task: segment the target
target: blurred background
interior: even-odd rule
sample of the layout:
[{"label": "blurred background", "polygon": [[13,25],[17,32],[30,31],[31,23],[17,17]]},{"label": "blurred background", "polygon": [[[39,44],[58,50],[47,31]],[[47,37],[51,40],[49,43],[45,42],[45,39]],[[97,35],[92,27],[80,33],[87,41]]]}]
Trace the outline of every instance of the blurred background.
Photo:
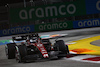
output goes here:
[{"label": "blurred background", "polygon": [[9,23],[9,9],[12,8],[26,7],[33,6],[33,7],[38,6],[52,4],[57,3],[61,2],[59,3],[64,2],[69,2],[78,1],[76,0],[0,0],[0,30],[5,29],[11,28],[14,27],[27,25],[36,24],[51,23],[56,22],[71,21],[81,20],[90,19],[100,18],[100,14],[93,14],[78,16],[65,17],[61,18],[57,18],[42,20],[31,21],[25,22],[23,25],[23,22],[19,23]]}]

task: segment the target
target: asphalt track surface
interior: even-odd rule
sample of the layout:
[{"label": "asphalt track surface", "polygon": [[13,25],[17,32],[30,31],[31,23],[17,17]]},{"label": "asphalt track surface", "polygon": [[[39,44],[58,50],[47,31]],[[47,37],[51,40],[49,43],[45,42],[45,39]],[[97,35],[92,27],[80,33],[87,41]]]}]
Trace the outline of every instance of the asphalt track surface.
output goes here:
[{"label": "asphalt track surface", "polygon": [[[5,48],[4,50],[5,45],[1,45],[0,48],[0,67],[99,67],[100,65],[100,64],[85,62],[76,61],[74,60],[70,60],[66,58],[64,58],[57,60],[38,60],[33,62],[27,63],[17,63],[15,59],[10,59],[9,61],[6,57],[5,52]],[[58,39],[62,39],[66,42],[73,41],[89,37],[97,36],[100,35],[100,27],[95,27],[97,28],[88,28],[82,29],[70,30],[58,31],[50,32],[40,33],[40,35],[53,34],[69,34],[65,37],[60,38]],[[0,40],[2,40],[3,38],[3,40],[8,38],[8,39],[12,37],[10,36],[8,37],[1,37]],[[51,42],[54,43],[54,40],[56,39],[51,39]]]}]

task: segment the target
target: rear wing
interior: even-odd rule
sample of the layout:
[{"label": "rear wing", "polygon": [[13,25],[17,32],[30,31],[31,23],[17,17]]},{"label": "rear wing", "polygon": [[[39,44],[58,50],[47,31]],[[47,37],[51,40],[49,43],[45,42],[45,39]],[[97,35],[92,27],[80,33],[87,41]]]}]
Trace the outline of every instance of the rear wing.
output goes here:
[{"label": "rear wing", "polygon": [[33,39],[33,37],[38,37],[40,36],[36,33],[32,34],[30,34],[17,36],[12,37],[12,40],[15,41],[20,41],[29,39]]},{"label": "rear wing", "polygon": [[25,36],[19,36],[15,37],[12,37],[12,40],[15,41],[19,41],[26,40],[28,38]]}]

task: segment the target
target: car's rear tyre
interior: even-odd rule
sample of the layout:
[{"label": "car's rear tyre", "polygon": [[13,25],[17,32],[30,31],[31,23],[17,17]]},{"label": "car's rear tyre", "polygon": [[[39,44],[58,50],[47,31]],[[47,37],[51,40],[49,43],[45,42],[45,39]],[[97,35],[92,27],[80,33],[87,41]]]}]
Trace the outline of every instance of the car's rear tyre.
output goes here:
[{"label": "car's rear tyre", "polygon": [[15,57],[15,48],[16,44],[14,43],[10,43],[5,45],[5,49],[6,55],[8,59],[14,59]]},{"label": "car's rear tyre", "polygon": [[59,51],[65,51],[66,50],[66,46],[63,40],[59,40],[55,42],[57,43],[55,44]]},{"label": "car's rear tyre", "polygon": [[20,46],[16,46],[16,51],[15,56],[16,54],[16,60],[18,63],[25,62],[26,62],[26,59],[23,58],[27,55],[27,50],[25,45],[18,45]]},{"label": "car's rear tyre", "polygon": [[[54,46],[56,46],[58,51],[60,51],[65,54],[69,54],[69,50],[67,44],[66,46],[63,40],[60,40],[56,41],[56,42]],[[59,55],[58,58],[61,58]]]}]

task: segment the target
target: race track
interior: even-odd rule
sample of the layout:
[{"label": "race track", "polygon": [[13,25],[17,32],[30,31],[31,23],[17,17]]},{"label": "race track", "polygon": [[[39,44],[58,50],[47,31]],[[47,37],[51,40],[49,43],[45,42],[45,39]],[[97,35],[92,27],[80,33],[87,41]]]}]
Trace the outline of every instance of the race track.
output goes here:
[{"label": "race track", "polygon": [[[67,58],[66,57],[58,60],[38,60],[34,62],[26,63],[17,63],[15,60],[15,59],[8,60],[5,55],[4,45],[0,45],[0,67],[99,67],[100,65],[100,63],[97,63],[85,62],[74,60]],[[58,39],[62,39],[66,42],[74,41],[89,37],[92,37],[100,35],[100,28],[98,27],[94,28],[81,29],[77,30],[79,29],[74,30],[70,30],[58,31],[43,33],[40,33],[40,35],[55,34],[69,34],[65,37],[60,38]],[[2,40],[3,38],[3,40],[7,38],[9,39],[11,37],[1,37],[0,40]],[[84,56],[86,55],[81,56],[83,55],[79,55],[78,57],[77,55],[77,59],[80,57],[86,56],[85,57],[89,55]],[[56,39],[51,39],[51,42],[54,43],[54,40]]]}]

